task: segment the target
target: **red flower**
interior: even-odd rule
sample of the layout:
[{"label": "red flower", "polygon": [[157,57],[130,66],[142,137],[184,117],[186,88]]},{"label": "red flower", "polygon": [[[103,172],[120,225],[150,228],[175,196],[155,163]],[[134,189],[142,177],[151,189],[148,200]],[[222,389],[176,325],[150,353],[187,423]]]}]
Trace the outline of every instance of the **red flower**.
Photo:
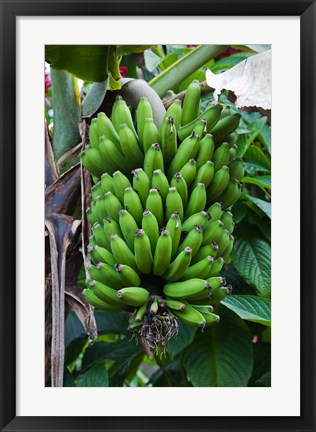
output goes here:
[{"label": "red flower", "polygon": [[125,66],[119,66],[119,70],[121,75],[123,78],[127,76],[128,68]]},{"label": "red flower", "polygon": [[49,89],[51,88],[51,81],[49,76],[45,71],[45,94],[47,94]]}]

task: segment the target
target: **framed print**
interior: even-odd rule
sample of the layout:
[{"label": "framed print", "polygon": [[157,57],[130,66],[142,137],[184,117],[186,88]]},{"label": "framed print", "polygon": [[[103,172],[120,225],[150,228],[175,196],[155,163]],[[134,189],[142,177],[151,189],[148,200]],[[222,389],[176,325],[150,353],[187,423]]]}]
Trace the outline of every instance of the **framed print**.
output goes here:
[{"label": "framed print", "polygon": [[1,430],[221,430],[314,431],[315,352],[314,244],[315,2],[241,2],[201,3],[157,2],[19,2],[1,1],[1,91],[1,301]]}]

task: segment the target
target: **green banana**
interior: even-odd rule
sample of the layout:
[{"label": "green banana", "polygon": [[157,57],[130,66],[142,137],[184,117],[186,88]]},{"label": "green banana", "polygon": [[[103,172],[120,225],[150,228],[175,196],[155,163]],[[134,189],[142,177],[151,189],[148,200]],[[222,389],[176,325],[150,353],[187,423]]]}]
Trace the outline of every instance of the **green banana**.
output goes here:
[{"label": "green banana", "polygon": [[220,240],[224,232],[224,225],[222,221],[220,220],[216,220],[212,221],[212,218],[209,222],[204,225],[203,236],[203,244],[206,245],[210,244],[214,242],[218,243]]},{"label": "green banana", "polygon": [[163,172],[164,172],[164,163],[163,156],[162,152],[158,143],[156,143],[151,145],[148,151],[146,152],[144,160],[144,170],[146,173],[150,181],[151,181],[153,175],[153,171],[159,169]]},{"label": "green banana", "polygon": [[107,211],[105,205],[105,200],[99,196],[94,200],[93,210],[94,214],[95,214],[98,216],[98,220],[100,221],[104,220],[102,219],[107,216]]},{"label": "green banana", "polygon": [[231,235],[229,231],[225,228],[223,234],[221,238],[218,242],[218,251],[217,256],[221,257],[223,252],[225,251],[230,244],[231,239],[230,238]]},{"label": "green banana", "polygon": [[153,143],[160,143],[160,138],[159,133],[157,127],[154,122],[153,118],[146,118],[145,121],[143,131],[143,139],[142,137],[143,143],[143,150],[145,154]]},{"label": "green banana", "polygon": [[177,212],[172,213],[166,225],[166,229],[169,233],[172,240],[172,251],[171,258],[175,258],[174,257],[177,251],[180,241],[181,237],[182,225],[181,220],[179,214],[179,212],[175,211]]},{"label": "green banana", "polygon": [[159,236],[159,226],[156,218],[152,212],[148,210],[145,210],[143,214],[142,223],[141,225],[143,230],[146,232],[150,241],[152,254],[154,253]]},{"label": "green banana", "polygon": [[190,196],[187,207],[186,206],[185,218],[188,218],[194,214],[202,211],[205,207],[207,198],[205,184],[203,183],[198,183],[194,189],[193,190]]},{"label": "green banana", "polygon": [[98,183],[93,186],[92,185],[91,192],[92,200],[95,200],[97,197],[102,195],[103,193],[101,186],[101,182],[98,182]]},{"label": "green banana", "polygon": [[233,233],[235,226],[233,215],[230,211],[226,211],[222,214],[221,219],[222,223],[223,221],[224,226],[230,233],[231,234]]},{"label": "green banana", "polygon": [[201,312],[202,315],[206,322],[206,326],[212,325],[218,323],[220,321],[220,317],[217,315],[213,313],[209,312]]},{"label": "green banana", "polygon": [[107,249],[97,245],[90,247],[90,254],[94,263],[97,264],[98,262],[102,262],[111,265],[115,265],[116,261],[112,253]]},{"label": "green banana", "polygon": [[126,187],[128,188],[125,188],[123,200],[124,206],[134,218],[137,223],[138,226],[141,226],[143,215],[143,208],[141,200],[139,196],[135,190],[131,187]]},{"label": "green banana", "polygon": [[210,217],[211,221],[218,220],[220,219],[223,213],[223,209],[221,204],[218,202],[214,202],[207,210],[207,211],[210,215]]},{"label": "green banana", "polygon": [[166,220],[169,220],[171,216],[174,212],[178,212],[181,222],[183,219],[183,204],[182,199],[179,193],[176,188],[177,187],[170,187],[168,193],[166,197]]},{"label": "green banana", "polygon": [[219,120],[215,125],[210,131],[214,138],[215,142],[223,141],[226,137],[236,130],[239,124],[240,118],[240,114],[231,114]]},{"label": "green banana", "polygon": [[114,126],[114,127],[118,133],[119,132],[120,126],[123,123],[127,123],[128,127],[132,130],[136,137],[137,137],[137,135],[133,122],[132,116],[130,111],[126,103],[122,98],[121,96],[117,96],[114,104],[112,110],[112,114],[111,119]]},{"label": "green banana", "polygon": [[149,178],[145,172],[142,168],[138,168],[132,171],[133,177],[133,189],[137,191],[140,198],[142,202],[144,208],[145,208],[146,202],[150,187],[150,182]]},{"label": "green banana", "polygon": [[87,302],[97,309],[106,311],[107,312],[118,312],[126,309],[127,308],[122,305],[118,305],[112,306],[114,305],[103,301],[97,297],[91,289],[84,289],[82,293]]},{"label": "green banana", "polygon": [[115,269],[123,286],[140,286],[141,284],[141,280],[137,272],[127,265],[123,264],[115,264]]},{"label": "green banana", "polygon": [[169,189],[169,185],[168,180],[164,173],[159,169],[153,171],[152,180],[152,188],[156,188],[159,191],[163,201],[164,202]]},{"label": "green banana", "polygon": [[134,252],[134,241],[135,235],[138,229],[137,223],[136,222],[132,215],[126,210],[125,209],[121,209],[119,213],[119,222],[120,228],[126,242],[126,243],[131,251]]},{"label": "green banana", "polygon": [[116,292],[119,299],[127,305],[130,306],[141,306],[145,303],[146,303],[149,297],[149,293],[145,288],[139,287],[127,287],[122,289]]},{"label": "green banana", "polygon": [[104,248],[108,248],[109,247],[109,243],[108,239],[105,234],[104,231],[99,223],[97,223],[93,226],[92,231],[93,235],[95,239],[96,244]]},{"label": "green banana", "polygon": [[188,281],[175,282],[166,284],[164,287],[163,291],[166,296],[175,299],[184,299],[188,297],[202,293],[208,292],[210,289],[210,287],[206,280],[195,278]]},{"label": "green banana", "polygon": [[215,260],[214,260],[210,270],[206,276],[205,276],[207,279],[216,275],[219,274],[223,267],[225,263],[225,260],[221,257],[220,257]]},{"label": "green banana", "polygon": [[164,123],[170,116],[173,117],[175,126],[177,131],[178,131],[181,123],[182,115],[182,104],[180,100],[179,99],[175,99],[175,101],[170,105],[165,114],[163,122]]},{"label": "green banana", "polygon": [[139,323],[142,322],[143,319],[146,312],[148,306],[147,303],[145,303],[141,306],[140,306],[136,313],[135,317],[135,321]]},{"label": "green banana", "polygon": [[230,153],[230,162],[234,160],[236,158],[238,147],[237,145],[233,145],[230,149],[229,151]]},{"label": "green banana", "polygon": [[216,256],[218,251],[218,247],[217,243],[214,243],[214,242],[209,245],[206,245],[200,248],[194,257],[192,261],[192,264],[196,264],[198,262],[202,260],[208,256],[212,256],[214,259]]},{"label": "green banana", "polygon": [[103,219],[103,230],[108,241],[110,246],[110,242],[111,236],[112,234],[116,234],[121,238],[123,238],[123,235],[120,228],[119,224],[114,220],[109,217],[107,217]]},{"label": "green banana", "polygon": [[89,129],[89,141],[91,146],[97,149],[98,149],[99,145],[99,136],[97,126],[97,119],[95,118],[91,120],[91,121]]},{"label": "green banana", "polygon": [[245,169],[244,166],[243,162],[241,158],[238,158],[234,160],[228,165],[231,179],[234,178],[240,181],[241,181],[244,176]]},{"label": "green banana", "polygon": [[89,268],[89,273],[90,271],[91,278],[110,286],[117,289],[122,287],[123,285],[120,279],[115,271],[114,267],[104,263],[97,263],[95,267],[95,270]]},{"label": "green banana", "polygon": [[120,140],[122,151],[131,168],[133,169],[141,167],[143,163],[144,156],[139,146],[138,141],[134,133],[126,123],[120,124],[119,133]]},{"label": "green banana", "polygon": [[241,183],[236,179],[232,179],[228,184],[226,188],[222,193],[222,194],[218,196],[218,200],[221,202],[224,208],[228,208],[235,204],[238,200],[240,198],[241,192]]},{"label": "green banana", "polygon": [[100,219],[92,212],[91,208],[88,208],[86,214],[87,214],[87,218],[90,223],[90,225],[94,225],[95,222],[100,222]]},{"label": "green banana", "polygon": [[105,136],[113,142],[120,151],[121,151],[120,140],[119,136],[115,129],[111,120],[107,117],[105,113],[101,112],[97,115],[97,131],[98,137],[103,136]]},{"label": "green banana", "polygon": [[232,251],[234,244],[234,236],[231,235],[230,237],[230,241],[228,246],[227,247],[222,253],[222,257],[226,260],[229,256]]},{"label": "green banana", "polygon": [[146,202],[146,206],[145,206],[147,210],[151,211],[156,218],[158,223],[158,225],[161,229],[164,223],[163,204],[162,199],[157,189],[153,188],[150,188],[148,196]]},{"label": "green banana", "polygon": [[103,161],[107,161],[109,168],[103,171],[112,174],[114,172],[119,170],[127,174],[131,171],[129,162],[126,158],[117,148],[113,142],[104,136],[99,138],[99,148],[101,156]]},{"label": "green banana", "polygon": [[168,170],[168,178],[171,179],[176,172],[181,172],[181,170],[184,166],[190,159],[195,157],[198,151],[199,145],[199,136],[193,132],[190,136],[185,139],[180,145],[172,160]]},{"label": "green banana", "polygon": [[168,308],[170,308],[170,309],[184,312],[186,308],[186,306],[184,303],[177,300],[171,299],[166,299],[165,302]]},{"label": "green banana", "polygon": [[121,304],[117,294],[118,291],[103,283],[95,280],[91,280],[89,283],[89,287],[98,298],[104,302],[108,303],[119,308]]},{"label": "green banana", "polygon": [[167,124],[162,126],[161,139],[161,145],[164,158],[166,165],[169,165],[175,154],[177,150],[177,130],[174,124],[174,120],[172,116],[170,116],[167,120]]},{"label": "green banana", "polygon": [[213,305],[218,303],[223,300],[226,296],[231,294],[232,290],[231,286],[228,286],[226,287],[223,286],[212,290],[212,294],[210,300],[210,304]]},{"label": "green banana", "polygon": [[108,192],[112,192],[114,195],[113,179],[110,174],[106,173],[103,173],[101,177],[101,186],[103,194],[103,195]]},{"label": "green banana", "polygon": [[190,247],[186,247],[175,259],[173,262],[171,262],[163,276],[167,281],[176,281],[180,279],[189,266],[191,261],[192,254],[192,250]]},{"label": "green banana", "polygon": [[117,234],[113,234],[111,237],[111,250],[114,257],[116,261],[116,263],[125,264],[131,267],[136,271],[137,271],[137,267],[135,257],[134,255],[127,245],[124,240],[117,236]]},{"label": "green banana", "polygon": [[194,214],[187,219],[186,219],[182,225],[182,230],[185,231],[189,231],[193,229],[196,225],[203,227],[205,224],[210,218],[210,214],[204,211],[202,211]]},{"label": "green banana", "polygon": [[225,139],[225,140],[230,146],[231,147],[235,145],[236,143],[237,145],[238,136],[237,132],[232,132],[232,133],[228,135]]},{"label": "green banana", "polygon": [[210,134],[206,134],[200,141],[199,143],[199,147],[196,162],[197,169],[198,169],[208,161],[212,160],[212,159],[214,152],[214,143],[213,136]]},{"label": "green banana", "polygon": [[[140,144],[143,150],[145,150],[144,145],[144,133],[145,123],[147,118],[153,118],[153,113],[151,105],[148,98],[146,97],[141,97],[136,110],[136,118],[137,130]],[[156,142],[158,141],[153,141]]]},{"label": "green banana", "polygon": [[203,330],[206,324],[206,321],[202,313],[201,313],[187,302],[184,302],[186,308],[184,311],[180,311],[174,310],[174,314],[190,325],[200,327],[201,327]]},{"label": "green banana", "polygon": [[122,207],[122,205],[120,201],[115,195],[110,192],[107,192],[104,196],[104,205],[106,209],[108,216],[112,219],[117,222],[119,221],[119,212]]},{"label": "green banana", "polygon": [[199,111],[199,107],[201,96],[201,88],[199,83],[197,80],[193,80],[186,90],[183,105],[181,121],[181,125],[186,125],[190,123],[195,120],[198,115]]},{"label": "green banana", "polygon": [[200,138],[201,139],[204,137],[207,131],[207,123],[206,119],[202,118],[201,118],[197,124],[195,126],[193,130]]},{"label": "green banana", "polygon": [[221,169],[216,172],[215,173],[213,178],[210,184],[207,189],[207,203],[210,203],[214,201],[222,194],[228,185],[230,177],[229,176],[229,169],[225,164]]},{"label": "green banana", "polygon": [[220,276],[215,276],[217,277],[211,277],[207,279],[207,281],[211,288],[213,294],[213,291],[218,289],[226,284],[226,279]]},{"label": "green banana", "polygon": [[203,228],[199,226],[195,226],[187,235],[183,241],[180,245],[177,250],[177,255],[183,251],[186,247],[190,247],[192,250],[192,256],[193,258],[201,246],[203,239]]},{"label": "green banana", "polygon": [[129,180],[122,172],[118,171],[117,171],[113,173],[113,183],[114,193],[120,201],[122,204],[124,200],[124,193],[126,188],[131,186],[131,184]]},{"label": "green banana", "polygon": [[151,272],[153,264],[153,259],[150,242],[149,238],[146,233],[143,229],[138,229],[136,232],[134,241],[135,257],[137,267],[140,273],[147,274]]},{"label": "green banana", "polygon": [[172,251],[172,241],[170,235],[168,231],[164,229],[161,233],[158,239],[154,255],[153,264],[153,273],[158,276],[163,275],[166,271],[170,263]]},{"label": "green banana", "polygon": [[188,189],[194,179],[196,174],[196,163],[195,159],[192,158],[184,165],[180,171],[180,173],[187,183]]},{"label": "green banana", "polygon": [[184,208],[187,204],[188,200],[188,189],[187,184],[181,173],[175,173],[175,174],[172,179],[170,184],[172,187],[176,187],[177,190],[180,195],[182,200],[183,206]]},{"label": "green banana", "polygon": [[[103,173],[107,171],[109,167],[106,158],[104,161],[100,147],[99,145],[99,148],[95,148],[90,146],[86,146],[85,148],[86,162],[87,160],[89,165],[86,165],[87,169],[93,173],[96,177],[100,178]],[[94,174],[94,171],[91,171],[89,166],[90,166],[94,167],[95,171],[99,173],[100,174]],[[84,160],[82,158],[83,162],[84,164]]]},{"label": "green banana", "polygon": [[196,187],[198,183],[204,183],[206,189],[208,187],[212,180],[214,175],[214,163],[211,161],[206,161],[206,163],[199,168],[197,172],[196,176],[192,185],[192,188]]},{"label": "green banana", "polygon": [[215,171],[217,171],[229,162],[230,158],[230,154],[229,150],[230,150],[229,146],[230,145],[225,142],[224,142],[217,148],[215,152],[213,157],[214,167]]},{"label": "green banana", "polygon": [[207,123],[207,131],[208,133],[212,127],[217,124],[219,117],[220,119],[220,114],[222,110],[222,106],[220,104],[216,104],[209,107],[198,117],[186,125],[185,126],[181,126],[178,131],[178,136],[181,141],[182,141],[189,136],[192,132],[197,123],[201,120],[201,118],[205,119]]},{"label": "green banana", "polygon": [[209,273],[211,269],[214,259],[212,256],[207,256],[200,261],[194,264],[190,265],[187,269],[183,274],[181,278],[181,280],[188,280],[194,278],[198,278],[202,279],[206,277]]}]

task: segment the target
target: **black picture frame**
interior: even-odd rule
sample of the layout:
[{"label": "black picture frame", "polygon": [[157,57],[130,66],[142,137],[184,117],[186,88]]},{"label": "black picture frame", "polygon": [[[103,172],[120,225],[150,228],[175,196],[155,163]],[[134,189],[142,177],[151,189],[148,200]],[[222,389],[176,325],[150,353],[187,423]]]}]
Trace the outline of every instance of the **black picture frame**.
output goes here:
[{"label": "black picture frame", "polygon": [[[312,1],[287,0],[269,1],[198,0],[194,2],[175,0],[145,1],[111,1],[99,0],[85,1],[71,0],[27,1],[0,0],[1,38],[1,85],[0,89],[1,129],[0,161],[1,165],[0,260],[0,306],[1,340],[0,363],[0,431],[129,431],[133,430],[162,431],[190,430],[195,431],[301,431],[308,432],[316,431],[315,410],[315,335],[315,269],[314,265],[315,239],[315,135],[316,111],[315,96],[316,4]],[[238,16],[299,16],[301,27],[301,172],[301,264],[301,415],[297,417],[115,417],[41,417],[16,417],[16,315],[15,311],[16,299],[15,287],[16,283],[16,201],[16,123],[16,16],[73,16],[105,15],[154,16],[162,15],[175,16],[183,15]]]}]

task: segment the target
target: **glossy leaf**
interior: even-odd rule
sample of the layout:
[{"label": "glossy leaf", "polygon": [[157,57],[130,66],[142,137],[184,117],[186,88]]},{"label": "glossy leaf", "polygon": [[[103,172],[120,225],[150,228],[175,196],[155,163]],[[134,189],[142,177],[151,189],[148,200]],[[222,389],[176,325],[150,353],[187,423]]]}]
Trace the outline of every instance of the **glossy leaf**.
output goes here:
[{"label": "glossy leaf", "polygon": [[98,363],[100,364],[97,364],[91,368],[85,373],[78,378],[75,382],[78,387],[107,387],[109,383],[108,374],[107,369],[106,369],[104,364],[102,363]]},{"label": "glossy leaf", "polygon": [[[242,194],[241,199],[242,197],[242,200],[246,199],[247,200],[254,204],[257,207],[271,219],[271,202],[268,202],[264,200],[251,196],[253,195],[246,194]],[[247,206],[247,201],[243,201],[244,202]]]},{"label": "glossy leaf", "polygon": [[236,313],[242,319],[250,321],[259,323],[267,326],[271,326],[271,302],[268,300],[257,296],[241,295],[232,295],[226,297],[221,303]]},{"label": "glossy leaf", "polygon": [[245,176],[242,180],[243,183],[247,183],[254,184],[260,187],[264,188],[271,189],[271,176],[261,176],[251,177]]},{"label": "glossy leaf", "polygon": [[82,115],[90,117],[99,109],[105,97],[106,93],[109,88],[109,77],[105,81],[93,83],[89,91],[83,100],[82,105]]},{"label": "glossy leaf", "polygon": [[46,45],[45,50],[45,59],[54,69],[65,70],[83,80],[94,82],[102,82],[108,77],[108,59],[110,47],[109,45]]},{"label": "glossy leaf", "polygon": [[253,352],[250,332],[246,324],[234,313],[223,306],[220,306],[218,312],[221,317],[221,321],[217,324],[208,328],[203,332],[198,332],[195,340],[186,352],[184,360],[184,365],[189,379],[195,387],[243,387],[247,386],[253,367]]},{"label": "glossy leaf", "polygon": [[168,352],[172,359],[173,358],[187,347],[193,340],[196,333],[196,329],[186,324],[181,320],[178,320],[179,327],[179,331],[178,335],[170,340],[168,347]]},{"label": "glossy leaf", "polygon": [[80,111],[79,98],[77,85],[75,79],[69,73],[51,68],[52,94],[52,101],[54,109],[54,130],[52,146],[54,151],[55,159],[58,159],[82,141],[79,133]]},{"label": "glossy leaf", "polygon": [[271,289],[271,251],[270,244],[266,241],[262,239],[257,230],[248,225],[242,229],[239,227],[238,233],[233,251],[233,262],[237,270],[247,283],[256,289],[259,294],[264,297],[269,297]]}]

